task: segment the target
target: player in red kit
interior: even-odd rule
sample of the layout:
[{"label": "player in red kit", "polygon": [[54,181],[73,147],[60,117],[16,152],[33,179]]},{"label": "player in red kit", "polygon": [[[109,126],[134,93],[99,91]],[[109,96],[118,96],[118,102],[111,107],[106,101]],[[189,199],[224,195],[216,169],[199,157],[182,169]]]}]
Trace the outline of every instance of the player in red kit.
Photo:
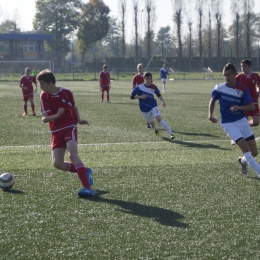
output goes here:
[{"label": "player in red kit", "polygon": [[[48,70],[43,70],[37,75],[37,79],[43,92],[41,94],[40,99],[42,115],[42,121],[45,123],[49,123],[50,130],[52,134],[52,158],[53,166],[61,170],[77,173],[83,187],[78,193],[79,196],[93,195],[96,193],[89,187],[93,184],[92,173],[92,168],[86,168],[78,155],[77,132],[77,124],[85,125],[90,125],[87,121],[80,118],[79,111],[75,104],[73,94],[69,89],[56,86],[56,80],[54,74]],[[71,162],[65,162],[64,159],[66,149],[67,151]]]},{"label": "player in red kit", "polygon": [[[32,114],[34,116],[36,116],[35,110],[35,106],[33,101],[34,95],[34,91],[36,94],[37,90],[37,86],[36,79],[32,76],[30,74],[30,68],[27,67],[25,70],[25,75],[22,76],[19,83],[19,87],[22,88],[23,99],[24,103],[24,114],[22,115],[26,116],[27,114],[27,101],[29,100],[31,104]],[[35,85],[35,89],[33,88],[33,84]]]},{"label": "player in red kit", "polygon": [[[137,69],[138,73],[133,77],[132,84],[133,89],[137,86],[143,83],[144,83],[144,70],[143,65],[144,64],[140,63],[137,65]],[[147,122],[147,128],[151,129],[151,125]]]},{"label": "player in red kit", "polygon": [[107,94],[107,103],[110,103],[110,98],[109,91],[111,87],[110,79],[110,75],[108,71],[107,73],[107,65],[103,65],[103,71],[100,72],[99,77],[99,82],[101,94],[101,102],[103,102],[104,98],[104,93],[106,90]]},{"label": "player in red kit", "polygon": [[241,65],[242,73],[238,74],[236,77],[236,81],[241,83],[248,87],[250,95],[252,98],[255,106],[255,110],[253,111],[244,111],[244,112],[248,117],[252,117],[252,120],[249,121],[250,126],[258,126],[259,124],[259,112],[258,99],[259,95],[260,79],[259,74],[252,71],[251,72],[251,68],[252,64],[250,59],[245,59],[241,61]]}]

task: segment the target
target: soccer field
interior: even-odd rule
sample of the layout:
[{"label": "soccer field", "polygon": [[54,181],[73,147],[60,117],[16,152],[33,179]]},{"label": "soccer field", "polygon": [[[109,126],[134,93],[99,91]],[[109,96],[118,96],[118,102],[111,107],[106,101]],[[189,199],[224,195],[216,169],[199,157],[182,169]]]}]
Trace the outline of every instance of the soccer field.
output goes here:
[{"label": "soccer field", "polygon": [[[1,134],[0,139],[1,173],[9,172],[15,176],[16,184],[10,192],[1,192],[0,233],[1,248],[0,259],[175,259],[260,259],[259,243],[260,239],[260,181],[255,173],[250,168],[248,176],[242,175],[236,158],[241,155],[239,148],[230,146],[230,141],[218,124],[212,124],[207,118],[210,95],[214,85],[222,81],[206,80],[196,80],[178,81],[167,81],[166,92],[162,94],[166,102],[166,109],[160,108],[161,116],[171,127],[176,137],[173,141],[159,124],[160,136],[155,136],[154,131],[147,129],[145,121],[140,113],[137,100],[130,100],[131,81],[113,81],[111,91],[111,103],[101,103],[98,82],[57,82],[58,86],[68,87],[72,90],[82,119],[88,119],[90,126],[78,126],[79,154],[83,162],[93,170],[95,196],[90,198],[79,198],[76,192],[82,187],[76,174],[59,171],[52,166],[50,145],[51,139],[47,124],[42,123],[39,106],[39,91],[35,98],[37,116],[23,117],[23,105],[21,91],[18,87],[18,82],[0,82],[1,114]],[[255,127],[255,137],[260,137],[260,127]],[[156,79],[154,83],[161,89],[161,83]],[[214,114],[220,117],[218,105]],[[29,105],[27,111],[31,114]]]}]

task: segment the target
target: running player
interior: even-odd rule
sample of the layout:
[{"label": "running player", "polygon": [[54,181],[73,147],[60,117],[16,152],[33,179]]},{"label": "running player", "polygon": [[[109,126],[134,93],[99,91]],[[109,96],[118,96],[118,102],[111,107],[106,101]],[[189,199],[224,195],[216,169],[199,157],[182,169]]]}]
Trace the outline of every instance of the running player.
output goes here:
[{"label": "running player", "polygon": [[[80,118],[79,111],[75,104],[74,98],[72,92],[66,88],[56,86],[56,80],[54,74],[48,70],[43,70],[37,75],[37,79],[43,92],[41,94],[40,99],[42,115],[42,121],[45,123],[49,123],[50,130],[52,134],[52,162],[54,167],[61,170],[77,173],[83,187],[78,193],[79,196],[94,195],[94,191],[90,187],[93,183],[91,168],[86,168],[78,155],[77,132],[77,123],[81,125],[89,125],[88,121],[84,120]],[[72,162],[64,162],[65,150],[68,150],[69,157]]]},{"label": "running player", "polygon": [[162,92],[165,92],[166,90],[166,79],[167,79],[169,74],[168,73],[168,69],[166,68],[166,64],[163,64],[163,66],[160,70],[160,73],[159,73],[161,81],[163,82],[162,88]]},{"label": "running player", "polygon": [[[144,83],[144,71],[143,64],[139,63],[137,66],[137,70],[138,72],[133,78],[132,83],[133,89],[137,86],[143,83]],[[150,130],[151,126],[147,121],[147,128],[149,128]]]},{"label": "running player", "polygon": [[[32,114],[34,116],[36,116],[35,109],[34,100],[33,102],[34,95],[34,91],[36,94],[37,90],[37,86],[36,79],[32,76],[30,74],[30,69],[28,66],[25,70],[25,75],[22,76],[19,83],[19,87],[22,88],[22,92],[24,104],[23,103],[24,111],[23,116],[27,116],[27,104],[28,100],[29,100],[31,104]],[[33,84],[35,85],[35,89],[34,90]]]},{"label": "running player", "polygon": [[99,82],[101,94],[101,102],[103,102],[104,98],[104,93],[106,90],[107,94],[107,103],[110,103],[110,98],[109,91],[111,87],[110,79],[110,75],[108,71],[107,73],[107,65],[103,65],[103,71],[100,72],[99,77]]},{"label": "running player", "polygon": [[161,118],[160,114],[154,94],[156,94],[158,98],[162,101],[162,106],[165,107],[166,105],[164,100],[163,99],[157,86],[152,83],[152,76],[151,72],[145,72],[144,75],[144,83],[135,87],[130,97],[132,99],[138,99],[139,101],[139,107],[141,111],[143,116],[152,127],[155,131],[155,133],[158,137],[159,131],[156,125],[155,124],[154,117],[157,121],[157,122],[161,124],[161,125],[164,129],[166,131],[170,134],[170,138],[174,140],[175,137],[172,131],[167,123]]},{"label": "running player", "polygon": [[246,86],[236,81],[237,70],[233,64],[229,63],[223,67],[223,74],[226,82],[215,86],[212,92],[212,97],[209,104],[208,114],[208,118],[211,122],[216,123],[218,122],[218,118],[212,116],[214,111],[216,101],[219,100],[220,111],[221,115],[221,126],[226,133],[231,139],[236,141],[236,143],[240,148],[244,156],[238,158],[238,162],[240,163],[242,173],[246,175],[247,173],[247,163],[258,175],[260,178],[260,166],[254,158],[258,153],[255,138],[252,129],[248,123],[246,116],[243,111],[254,111],[255,107],[252,99]]}]

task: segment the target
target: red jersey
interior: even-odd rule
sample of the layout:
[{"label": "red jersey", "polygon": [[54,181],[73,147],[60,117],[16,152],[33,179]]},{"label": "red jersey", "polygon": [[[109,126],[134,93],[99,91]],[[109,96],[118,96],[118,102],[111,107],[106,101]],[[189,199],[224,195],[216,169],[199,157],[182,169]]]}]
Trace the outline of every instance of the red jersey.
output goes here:
[{"label": "red jersey", "polygon": [[36,79],[32,76],[26,77],[25,75],[21,77],[19,84],[23,86],[23,87],[27,87],[28,89],[29,90],[22,89],[23,96],[27,96],[32,94],[34,93],[34,89],[32,83],[35,83],[36,85]]},{"label": "red jersey", "polygon": [[70,127],[77,125],[77,120],[74,108],[75,104],[73,94],[69,89],[61,87],[59,91],[58,92],[54,94],[46,92],[42,92],[40,96],[41,109],[42,113],[48,113],[48,115],[53,115],[57,113],[59,108],[63,107],[65,110],[63,114],[59,117],[53,121],[49,122],[50,130],[52,132],[56,132],[64,129]]},{"label": "red jersey", "polygon": [[144,83],[144,79],[143,75],[142,75],[140,73],[136,74],[133,78],[132,83],[134,89],[136,86],[141,84]]},{"label": "red jersey", "polygon": [[99,78],[100,86],[104,87],[105,86],[109,86],[110,84],[110,76],[109,72],[101,71],[99,75]]},{"label": "red jersey", "polygon": [[236,76],[236,81],[241,83],[248,87],[249,91],[250,94],[252,98],[254,103],[258,103],[257,87],[260,85],[260,78],[258,74],[253,72],[252,71],[250,75],[246,75],[245,73],[240,73],[240,74]]}]

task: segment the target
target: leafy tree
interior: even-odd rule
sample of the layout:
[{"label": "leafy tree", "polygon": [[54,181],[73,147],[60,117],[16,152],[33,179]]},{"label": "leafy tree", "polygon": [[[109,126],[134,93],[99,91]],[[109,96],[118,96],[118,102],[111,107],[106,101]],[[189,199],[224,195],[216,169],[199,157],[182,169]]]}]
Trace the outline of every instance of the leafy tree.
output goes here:
[{"label": "leafy tree", "polygon": [[83,6],[82,11],[80,18],[80,24],[79,30],[77,34],[79,41],[79,47],[82,52],[82,62],[84,61],[84,57],[88,49],[97,41],[99,41],[107,35],[109,28],[109,14],[110,10],[108,6],[106,6],[102,0],[91,0]]},{"label": "leafy tree", "polygon": [[57,62],[57,66],[60,67],[62,58],[69,52],[70,48],[70,38],[79,25],[79,18],[80,9],[82,5],[80,0],[48,0],[44,1],[40,0],[36,0],[36,14],[33,22],[33,26],[35,30],[40,30],[53,35],[53,40],[48,42],[48,45],[53,52],[56,58]]},{"label": "leafy tree", "polygon": [[14,31],[19,32],[21,31],[19,27],[18,29],[17,22],[12,20],[7,19],[3,21],[0,25],[0,32],[3,33],[8,33],[10,31]]},{"label": "leafy tree", "polygon": [[172,37],[170,33],[171,28],[169,27],[171,26],[165,26],[167,27],[163,27],[159,28],[156,39],[157,45],[161,42],[161,46],[162,60],[166,60],[163,57],[172,55],[173,50],[172,45]]}]

